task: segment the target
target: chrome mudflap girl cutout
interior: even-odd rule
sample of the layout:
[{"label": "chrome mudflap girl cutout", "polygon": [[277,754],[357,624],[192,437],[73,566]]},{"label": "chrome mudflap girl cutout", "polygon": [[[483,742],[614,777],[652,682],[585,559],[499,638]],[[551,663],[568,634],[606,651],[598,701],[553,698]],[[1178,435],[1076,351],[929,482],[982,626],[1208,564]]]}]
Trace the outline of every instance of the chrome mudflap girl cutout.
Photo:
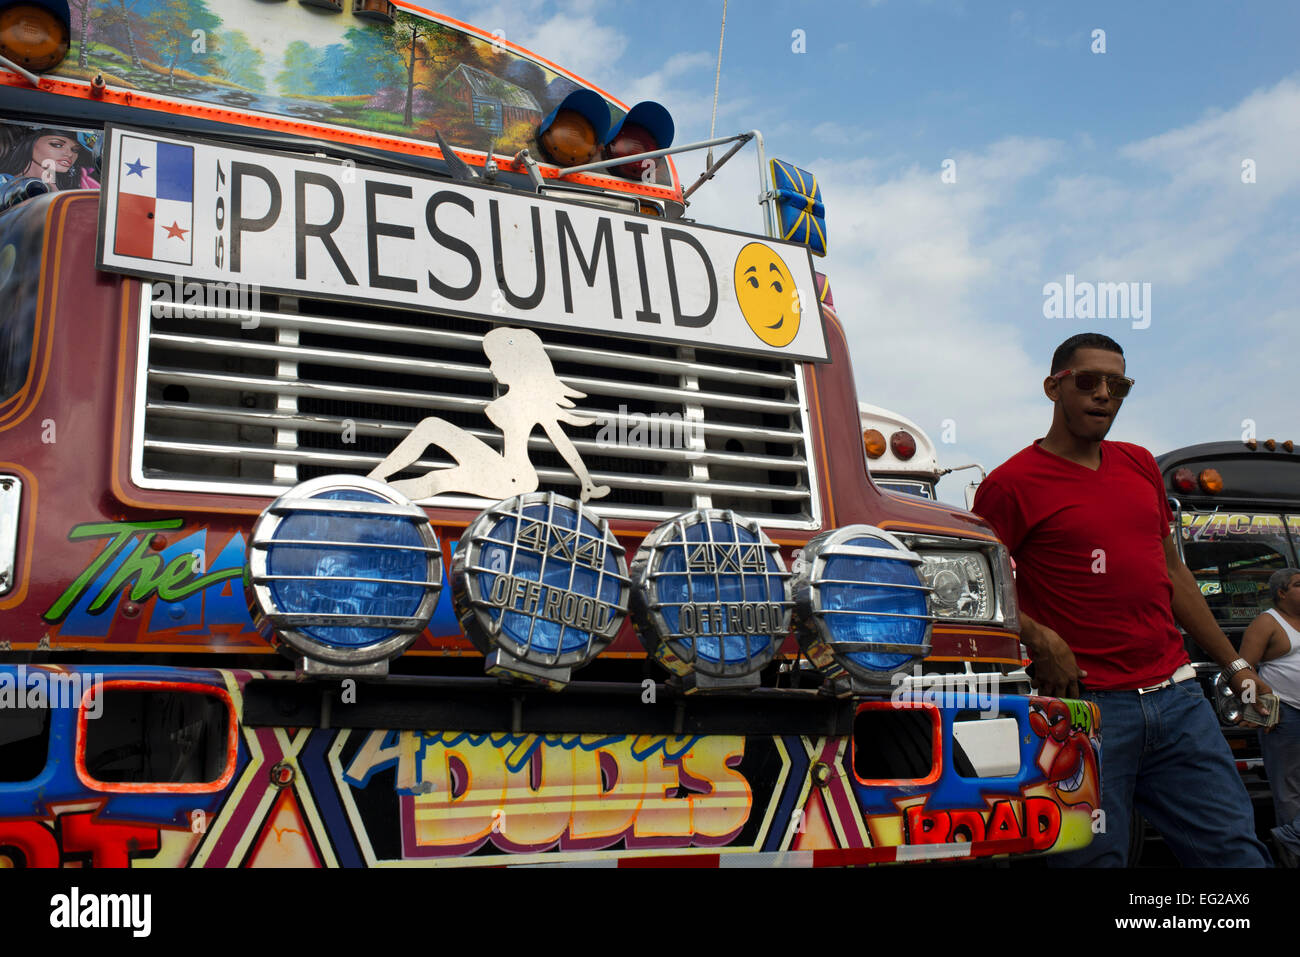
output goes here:
[{"label": "chrome mudflap girl cutout", "polygon": [[501,453],[461,428],[439,417],[424,418],[368,476],[381,481],[412,466],[432,446],[440,447],[458,463],[453,467],[431,470],[421,477],[387,483],[415,502],[446,492],[459,491],[499,500],[538,490],[538,474],[528,455],[528,439],[538,424],[581,482],[581,501],[603,497],[611,491],[608,485],[595,485],[577,450],[559,424],[590,425],[596,420],[573,411],[573,400],[586,395],[565,385],[557,376],[538,336],[530,330],[503,327],[490,330],[481,342],[493,376],[508,390],[487,404],[484,414],[502,433],[504,449]]}]

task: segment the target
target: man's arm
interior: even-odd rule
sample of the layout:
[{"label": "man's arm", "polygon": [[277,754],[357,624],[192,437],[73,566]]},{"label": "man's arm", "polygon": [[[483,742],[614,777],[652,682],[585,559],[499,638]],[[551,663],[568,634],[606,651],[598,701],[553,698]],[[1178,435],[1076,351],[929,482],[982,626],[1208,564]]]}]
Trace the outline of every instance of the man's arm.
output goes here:
[{"label": "man's arm", "polygon": [[[1172,609],[1175,619],[1188,633],[1200,648],[1225,670],[1240,656],[1215,620],[1192,574],[1178,554],[1172,535],[1167,535],[1163,542],[1168,572],[1173,589]],[[1253,681],[1256,699],[1272,690],[1258,675],[1252,666],[1234,673],[1229,682],[1239,696],[1247,681]],[[1263,713],[1267,713],[1266,705],[1260,700],[1256,707]]]},{"label": "man's arm", "polygon": [[1251,664],[1252,668],[1256,667],[1260,662],[1273,659],[1284,653],[1283,644],[1284,635],[1273,616],[1266,614],[1261,614],[1253,620],[1244,633],[1240,650],[1241,656]]},{"label": "man's arm", "polygon": [[1036,688],[1043,696],[1078,697],[1080,680],[1086,677],[1086,672],[1080,669],[1068,644],[1053,630],[1037,622],[1022,612],[1020,638],[1028,650],[1034,666],[1034,679]]}]

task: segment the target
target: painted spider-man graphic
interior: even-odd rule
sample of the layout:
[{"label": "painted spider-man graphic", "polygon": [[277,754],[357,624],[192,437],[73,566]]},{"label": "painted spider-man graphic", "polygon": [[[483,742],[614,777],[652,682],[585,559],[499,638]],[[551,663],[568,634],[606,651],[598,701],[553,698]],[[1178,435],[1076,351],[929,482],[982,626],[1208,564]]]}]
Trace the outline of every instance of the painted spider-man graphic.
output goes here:
[{"label": "painted spider-man graphic", "polygon": [[1038,764],[1062,801],[1069,805],[1084,804],[1094,808],[1100,806],[1099,784],[1100,778],[1098,767],[1100,743],[1091,733],[1100,726],[1099,710],[1094,703],[1082,701],[1066,701],[1055,698],[1031,697],[1028,717],[1032,728],[1044,740],[1038,756]]}]

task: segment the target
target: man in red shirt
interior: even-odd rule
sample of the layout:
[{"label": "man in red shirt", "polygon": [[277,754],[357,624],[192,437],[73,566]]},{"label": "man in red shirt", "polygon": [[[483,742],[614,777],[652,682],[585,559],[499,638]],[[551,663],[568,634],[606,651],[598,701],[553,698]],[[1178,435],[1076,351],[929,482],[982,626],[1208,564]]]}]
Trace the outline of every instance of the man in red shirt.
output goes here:
[{"label": "man in red shirt", "polygon": [[1032,659],[1039,693],[1091,699],[1102,708],[1102,817],[1090,847],[1051,859],[1060,864],[1125,866],[1134,805],[1159,830],[1183,864],[1199,866],[1269,866],[1268,852],[1255,836],[1252,807],[1212,708],[1200,690],[1175,621],[1227,672],[1236,691],[1253,681],[1256,696],[1269,690],[1217,625],[1170,534],[1171,515],[1157,464],[1147,450],[1127,443],[1103,441],[1130,386],[1120,345],[1102,334],[1085,334],[1072,337],[1057,348],[1043,389],[1055,408],[1048,435],[1009,459],[980,486],[972,508],[992,525],[1015,559],[1022,627],[1021,638]]}]

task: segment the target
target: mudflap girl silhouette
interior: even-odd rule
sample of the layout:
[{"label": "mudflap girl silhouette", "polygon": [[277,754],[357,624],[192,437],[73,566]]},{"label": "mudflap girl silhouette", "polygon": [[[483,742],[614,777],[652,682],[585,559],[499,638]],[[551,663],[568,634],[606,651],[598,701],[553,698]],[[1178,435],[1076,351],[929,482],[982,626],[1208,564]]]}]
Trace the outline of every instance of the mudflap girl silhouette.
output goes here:
[{"label": "mudflap girl silhouette", "polygon": [[488,332],[481,343],[495,379],[508,390],[487,404],[483,412],[503,435],[503,453],[440,417],[425,417],[368,476],[383,481],[411,466],[431,447],[440,447],[456,461],[456,466],[431,471],[420,477],[387,483],[416,502],[449,491],[459,491],[499,500],[538,490],[539,476],[528,455],[528,439],[538,424],[579,479],[582,502],[609,494],[610,486],[594,484],[579,453],[559,424],[589,425],[595,420],[573,411],[573,400],[586,394],[570,388],[558,378],[538,336],[527,329],[499,327]]}]

